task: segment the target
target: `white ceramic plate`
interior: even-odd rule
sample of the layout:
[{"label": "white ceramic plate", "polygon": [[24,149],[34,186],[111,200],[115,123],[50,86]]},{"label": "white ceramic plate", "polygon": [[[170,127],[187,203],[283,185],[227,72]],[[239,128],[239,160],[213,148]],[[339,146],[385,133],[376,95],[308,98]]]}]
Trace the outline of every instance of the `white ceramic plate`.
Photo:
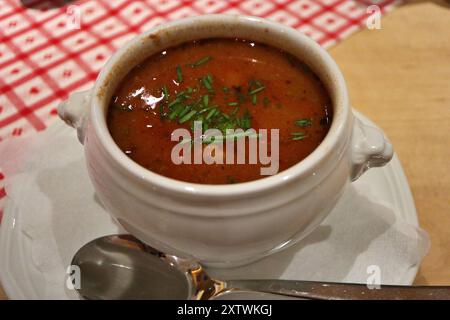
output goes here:
[{"label": "white ceramic plate", "polygon": [[[0,232],[0,280],[7,295],[12,299],[42,299],[46,297],[45,287],[41,273],[34,267],[31,258],[31,249],[30,240],[21,230],[21,222],[19,212],[7,200]],[[375,196],[395,209],[396,218],[401,218],[413,226],[418,226],[416,211],[409,187],[398,158],[395,155],[391,162],[383,168],[369,171],[360,179],[374,187]],[[418,270],[417,265],[410,268],[407,273],[397,284],[412,284]],[[354,112],[362,121],[375,125],[369,120],[356,111]],[[72,292],[67,292],[67,296],[60,299],[77,298],[76,294]],[[245,295],[245,298],[262,298],[258,296]],[[302,279],[301,274],[297,279]]]}]

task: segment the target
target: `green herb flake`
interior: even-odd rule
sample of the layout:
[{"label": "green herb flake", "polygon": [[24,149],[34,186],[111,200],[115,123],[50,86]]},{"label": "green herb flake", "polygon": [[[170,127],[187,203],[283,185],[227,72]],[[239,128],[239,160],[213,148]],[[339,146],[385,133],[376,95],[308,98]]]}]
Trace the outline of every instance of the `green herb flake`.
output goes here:
[{"label": "green herb flake", "polygon": [[180,104],[176,106],[173,111],[169,114],[168,118],[171,120],[174,120],[180,113],[183,109],[184,108],[183,105]]},{"label": "green herb flake", "polygon": [[180,125],[181,124],[190,120],[197,112],[196,110],[192,110],[184,116],[179,120]]},{"label": "green herb flake", "polygon": [[168,102],[169,97],[169,93],[167,87],[168,86],[164,86],[162,89],[162,91],[164,95],[166,102]]},{"label": "green herb flake", "polygon": [[187,107],[186,105],[179,115],[180,118],[183,118],[192,108],[192,107],[188,105]]},{"label": "green herb flake", "polygon": [[264,90],[265,88],[266,87],[262,86],[261,87],[254,89],[249,92],[249,95],[254,95]]},{"label": "green herb flake", "polygon": [[168,107],[171,109],[173,109],[171,108],[181,102],[182,99],[179,97],[177,97],[177,98],[168,104]]},{"label": "green herb flake", "polygon": [[199,115],[204,113],[210,110],[212,108],[208,107],[206,108],[204,108],[199,111],[198,112]]},{"label": "green herb flake", "polygon": [[312,122],[312,120],[310,119],[304,118],[306,119],[302,119],[295,121],[295,123],[297,126],[304,127],[311,126]]},{"label": "green herb flake", "polygon": [[186,95],[186,92],[184,91],[179,91],[181,92],[177,93],[176,97],[182,99],[184,99]]},{"label": "green herb flake", "polygon": [[291,133],[292,137],[292,140],[298,141],[296,140],[302,140],[308,137],[304,132],[293,132]]},{"label": "green herb flake", "polygon": [[209,95],[204,95],[202,99],[203,105],[206,109],[207,108],[209,104]]},{"label": "green herb flake", "polygon": [[205,119],[205,121],[207,121],[213,117],[216,113],[218,111],[217,109],[213,109],[211,110],[210,110]]},{"label": "green herb flake", "polygon": [[244,118],[242,122],[243,127],[241,128],[245,130],[246,130],[250,128],[251,128],[251,124],[250,119],[246,118]]},{"label": "green herb flake", "polygon": [[177,74],[177,77],[178,83],[182,83],[183,81],[182,70],[180,66],[177,66],[176,70]]},{"label": "green herb flake", "polygon": [[246,130],[250,128],[251,128],[251,116],[248,110],[247,109],[244,115],[238,122],[239,122],[239,126],[243,129]]},{"label": "green herb flake", "polygon": [[192,64],[191,63],[192,68],[194,68],[202,65],[208,62],[212,59],[210,56],[206,56],[197,61]]},{"label": "green herb flake", "polygon": [[202,78],[202,82],[204,86],[208,91],[212,91],[213,90],[212,83],[212,78],[209,74],[208,76],[206,76]]}]

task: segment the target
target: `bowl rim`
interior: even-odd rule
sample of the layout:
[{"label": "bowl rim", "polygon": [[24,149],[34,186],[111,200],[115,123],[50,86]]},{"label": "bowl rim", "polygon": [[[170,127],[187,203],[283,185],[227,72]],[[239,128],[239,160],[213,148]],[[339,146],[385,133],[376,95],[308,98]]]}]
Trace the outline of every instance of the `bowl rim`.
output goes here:
[{"label": "bowl rim", "polygon": [[[259,17],[241,15],[219,14],[208,14],[199,16],[190,17],[171,22],[164,23],[136,36],[114,53],[103,67],[95,83],[92,93],[90,120],[101,145],[110,157],[130,176],[142,182],[148,183],[153,188],[157,187],[172,192],[183,194],[192,194],[217,197],[245,196],[278,187],[296,178],[311,175],[315,175],[314,168],[331,154],[342,137],[349,139],[345,135],[347,123],[351,112],[348,100],[348,94],[344,78],[339,68],[327,51],[314,41],[293,28]],[[103,87],[109,83],[109,78],[114,67],[120,63],[121,58],[129,49],[154,35],[159,34],[163,31],[176,28],[193,28],[197,23],[224,24],[240,23],[250,28],[266,28],[291,38],[295,38],[299,45],[303,44],[321,59],[328,72],[332,77],[339,103],[333,103],[333,114],[331,127],[322,142],[305,158],[289,168],[271,176],[264,176],[259,179],[240,183],[219,185],[191,183],[163,176],[147,169],[137,163],[124,154],[114,141],[107,127],[105,110],[102,106],[105,95],[99,92],[105,91]]]}]

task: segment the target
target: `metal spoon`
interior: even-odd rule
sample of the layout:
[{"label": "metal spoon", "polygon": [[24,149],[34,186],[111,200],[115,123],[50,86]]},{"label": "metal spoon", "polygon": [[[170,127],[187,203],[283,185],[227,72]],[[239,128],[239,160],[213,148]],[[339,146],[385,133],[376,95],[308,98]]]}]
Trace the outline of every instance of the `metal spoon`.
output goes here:
[{"label": "metal spoon", "polygon": [[81,286],[78,291],[81,296],[87,299],[187,299],[202,300],[216,298],[233,291],[248,291],[281,295],[287,297],[294,297],[306,299],[450,299],[450,287],[428,287],[384,286],[380,289],[370,289],[365,285],[282,280],[238,280],[222,281],[211,278],[198,262],[162,253],[146,245],[130,235],[113,235],[95,239],[84,246],[75,254],[71,264],[80,267]]}]

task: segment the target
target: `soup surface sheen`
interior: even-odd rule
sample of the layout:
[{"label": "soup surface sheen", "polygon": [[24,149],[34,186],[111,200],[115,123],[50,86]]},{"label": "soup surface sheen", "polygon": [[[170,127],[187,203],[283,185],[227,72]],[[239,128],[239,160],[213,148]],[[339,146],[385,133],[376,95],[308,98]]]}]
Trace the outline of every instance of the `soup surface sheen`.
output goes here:
[{"label": "soup surface sheen", "polygon": [[296,58],[278,49],[262,44],[240,39],[207,39],[183,44],[163,51],[150,57],[132,69],[117,88],[110,103],[107,119],[110,132],[114,140],[123,152],[140,165],[158,174],[178,180],[203,184],[220,184],[244,182],[264,178],[259,169],[268,165],[256,164],[174,164],[171,158],[172,149],[178,142],[170,140],[174,129],[183,128],[192,130],[193,120],[203,120],[204,129],[217,128],[224,132],[231,128],[275,129],[279,129],[279,171],[285,170],[305,158],[321,143],[330,128],[332,109],[329,95],[317,76],[303,63]]}]

